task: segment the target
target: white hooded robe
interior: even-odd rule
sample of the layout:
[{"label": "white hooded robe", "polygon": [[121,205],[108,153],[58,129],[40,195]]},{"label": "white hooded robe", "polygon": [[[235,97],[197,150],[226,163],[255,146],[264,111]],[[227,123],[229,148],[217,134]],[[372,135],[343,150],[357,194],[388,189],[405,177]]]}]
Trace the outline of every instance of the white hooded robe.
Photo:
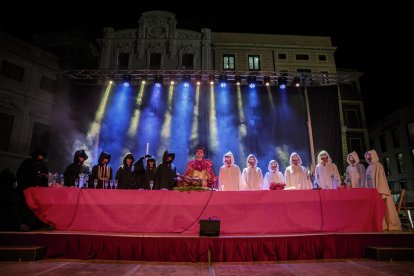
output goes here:
[{"label": "white hooded robe", "polygon": [[[260,190],[262,186],[263,181],[263,177],[261,169],[257,167],[258,161],[256,157],[252,154],[250,154],[247,158],[246,163],[247,167],[243,169],[242,176],[245,188],[243,189],[248,190]],[[248,162],[248,161],[250,157],[254,157],[255,161],[253,168]]]},{"label": "white hooded robe", "polygon": [[[308,178],[307,171],[305,167],[301,166],[302,162],[301,158],[300,157],[296,152],[292,152],[292,153],[289,160],[290,160],[290,166],[289,166],[285,169],[285,173],[284,175],[286,183],[286,189],[290,188],[291,189],[305,190],[306,189],[312,189],[312,184]],[[298,165],[295,165],[292,161],[292,157],[296,155],[299,158]]]},{"label": "white hooded robe", "polygon": [[[315,178],[320,188],[325,189],[336,189],[339,187],[340,183],[340,175],[338,171],[337,167],[333,162],[332,164],[332,160],[327,152],[323,150],[318,155],[318,164],[315,169]],[[328,160],[326,164],[323,164],[323,163],[320,156],[324,154],[328,155]]]},{"label": "white hooded robe", "polygon": [[367,160],[367,153],[371,154],[371,162],[367,161],[369,165],[366,171],[366,175],[367,183],[370,187],[376,187],[386,205],[386,210],[383,222],[383,229],[391,231],[401,230],[401,222],[395,207],[395,204],[392,198],[391,193],[386,177],[384,169],[380,162],[377,154],[375,150],[371,150],[364,154]]},{"label": "white hooded robe", "polygon": [[[277,161],[273,160],[271,160],[268,165],[268,171],[265,176],[263,181],[262,190],[269,190],[270,183],[285,183],[284,178],[282,174],[279,170],[279,165]],[[274,161],[277,165],[276,168],[277,169],[273,171],[271,167],[271,165]]]},{"label": "white hooded robe", "polygon": [[[243,181],[242,180],[240,168],[236,165],[234,163],[234,157],[233,155],[230,151],[224,155],[223,158],[223,163],[224,165],[220,168],[219,175],[219,185],[220,190],[229,191],[236,191],[241,190],[243,189],[242,185]],[[227,156],[231,158],[231,163],[229,167],[225,162],[225,157]]]},{"label": "white hooded robe", "polygon": [[[366,170],[364,165],[360,163],[359,164],[360,160],[357,153],[354,151],[349,154],[348,155],[347,161],[349,165],[348,166],[346,170],[346,173],[347,179],[351,181],[352,188],[366,188]],[[349,156],[352,156],[356,163],[352,164],[349,160]]]}]

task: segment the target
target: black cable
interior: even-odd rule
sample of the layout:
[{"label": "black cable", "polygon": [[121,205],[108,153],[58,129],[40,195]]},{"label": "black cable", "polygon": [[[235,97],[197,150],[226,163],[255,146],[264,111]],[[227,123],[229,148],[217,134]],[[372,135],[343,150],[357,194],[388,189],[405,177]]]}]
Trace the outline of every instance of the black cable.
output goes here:
[{"label": "black cable", "polygon": [[214,192],[214,190],[211,190],[210,195],[205,204],[199,215],[188,227],[181,231],[177,231],[176,233],[183,233],[193,226],[196,222],[198,222],[200,218],[204,212],[208,205]]}]

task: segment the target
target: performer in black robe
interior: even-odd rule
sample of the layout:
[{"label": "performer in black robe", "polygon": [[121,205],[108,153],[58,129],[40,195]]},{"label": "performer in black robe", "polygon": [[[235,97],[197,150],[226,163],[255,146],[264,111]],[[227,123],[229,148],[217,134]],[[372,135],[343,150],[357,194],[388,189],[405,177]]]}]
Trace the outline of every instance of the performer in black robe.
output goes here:
[{"label": "performer in black robe", "polygon": [[25,190],[26,188],[39,186],[42,187],[48,187],[48,175],[49,171],[44,161],[43,161],[47,154],[46,152],[39,148],[32,153],[32,158],[27,159],[22,162],[16,174],[17,178],[18,188],[21,191]]},{"label": "performer in black robe", "polygon": [[[16,174],[17,178],[17,189],[8,191],[13,193],[9,195],[13,206],[11,206],[15,217],[19,225],[20,230],[27,231],[34,229],[41,229],[50,230],[54,227],[45,223],[37,218],[27,204],[23,191],[28,188],[33,187],[48,187],[48,174],[49,172],[47,167],[43,160],[47,156],[46,152],[39,148],[38,148],[32,153],[32,157],[23,161],[20,166]],[[6,171],[6,180],[13,181],[13,176]]]},{"label": "performer in black robe", "polygon": [[173,162],[175,158],[175,153],[169,152],[167,149],[164,153],[163,157],[163,161],[157,168],[157,182],[159,189],[166,189],[171,190],[175,187],[177,187],[177,173],[176,168]]},{"label": "performer in black robe", "polygon": [[[109,164],[112,155],[104,151],[102,151],[100,155],[98,160],[98,164],[93,167],[91,176],[89,179],[89,188],[95,188],[94,184],[94,180],[97,180],[97,184],[96,188],[101,189],[109,189],[110,185],[109,181],[112,180],[112,174],[113,176],[112,168]],[[106,188],[104,184],[106,179],[108,185]]]},{"label": "performer in black robe", "polygon": [[116,174],[115,178],[118,182],[117,190],[118,189],[135,189],[134,168],[134,164],[133,166],[134,159],[133,155],[129,151],[125,156],[123,160],[123,165],[120,166],[117,171]]},{"label": "performer in black robe", "polygon": [[[135,177],[138,189],[142,189],[151,190],[159,189],[157,182],[156,167],[156,163],[155,158],[149,155],[144,156],[146,157],[142,157],[136,162],[135,167]],[[146,166],[144,168],[144,159],[147,158],[146,162]]]},{"label": "performer in black robe", "polygon": [[88,156],[85,151],[86,150],[80,149],[82,150],[77,150],[74,155],[73,163],[67,166],[67,167],[64,173],[64,182],[65,186],[74,186],[75,184],[75,179],[79,179],[80,178],[80,174],[84,174],[89,176],[90,172],[90,170],[88,166],[83,164],[88,158]]}]

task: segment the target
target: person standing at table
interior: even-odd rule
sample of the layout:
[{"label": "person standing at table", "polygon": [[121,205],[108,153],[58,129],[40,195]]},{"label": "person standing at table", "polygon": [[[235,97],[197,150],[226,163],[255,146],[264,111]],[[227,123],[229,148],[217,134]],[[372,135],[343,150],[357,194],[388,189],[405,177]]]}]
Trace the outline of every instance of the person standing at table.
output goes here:
[{"label": "person standing at table", "polygon": [[[98,159],[98,164],[94,166],[93,165],[92,172],[90,179],[89,188],[107,189],[110,188],[109,183],[111,179],[112,181],[112,168],[109,164],[111,158],[111,154],[107,152],[103,151],[102,151]],[[97,184],[96,188],[94,185],[94,181],[97,180]]]},{"label": "person standing at table", "polygon": [[157,173],[156,175],[157,167],[155,157],[151,156],[147,158],[147,166],[146,164],[144,179],[143,188],[147,190],[158,190],[159,188],[157,181]]},{"label": "person standing at table", "polygon": [[39,186],[40,187],[48,187],[48,175],[49,171],[43,159],[47,157],[47,153],[40,148],[37,148],[32,154],[31,158],[24,160],[21,164],[16,174],[17,178],[18,189],[21,191],[25,190],[26,188]]},{"label": "person standing at table", "polygon": [[157,182],[160,189],[165,190],[171,190],[175,187],[177,187],[177,173],[176,168],[173,162],[175,158],[175,153],[166,150],[163,155],[163,159],[162,163],[158,166],[156,171],[157,177]]},{"label": "person standing at table", "polygon": [[268,165],[268,172],[266,173],[263,181],[262,190],[268,190],[271,188],[271,184],[281,184],[282,187],[279,187],[282,189],[285,182],[283,175],[279,170],[279,165],[277,161],[275,160],[271,160]]},{"label": "person standing at table", "polygon": [[372,188],[376,188],[384,201],[386,206],[386,210],[385,215],[383,221],[383,230],[390,231],[396,231],[401,230],[401,222],[397,213],[394,202],[391,196],[391,192],[387,181],[384,169],[380,162],[377,154],[375,150],[370,150],[365,153],[365,158],[369,165],[366,171],[366,175],[367,183],[368,187]]},{"label": "person standing at table", "polygon": [[67,166],[67,167],[64,173],[64,182],[65,186],[72,187],[70,186],[75,186],[75,179],[79,179],[80,178],[80,174],[89,175],[90,171],[89,167],[83,163],[88,159],[88,155],[86,154],[85,150],[81,149],[82,150],[77,150],[74,155],[73,163]]},{"label": "person standing at table", "polygon": [[352,189],[353,188],[365,188],[366,186],[366,170],[364,165],[358,162],[360,161],[360,160],[357,153],[354,151],[350,153],[349,153],[347,157],[347,161],[349,165],[347,166],[346,173],[346,177],[345,182],[351,184]]},{"label": "person standing at table", "polygon": [[290,166],[289,166],[285,169],[284,178],[285,176],[286,185],[286,189],[296,189],[301,190],[312,189],[312,184],[308,178],[306,167],[302,166],[302,160],[298,153],[294,152],[292,152],[289,160],[290,162]]},{"label": "person standing at table", "polygon": [[319,187],[323,189],[335,189],[339,188],[340,182],[340,175],[338,171],[337,167],[332,161],[327,151],[323,150],[318,154],[318,164],[315,169],[315,179]]},{"label": "person standing at table", "polygon": [[134,189],[135,187],[134,171],[134,167],[133,163],[134,161],[134,157],[132,153],[128,152],[124,157],[123,161],[123,165],[121,165],[118,169],[116,173],[115,179],[116,181],[117,179],[118,183],[117,189]]},{"label": "person standing at table", "polygon": [[258,166],[257,168],[258,161],[256,157],[252,154],[249,154],[246,161],[246,165],[247,167],[243,169],[242,176],[244,188],[247,190],[260,190],[262,186],[263,182],[263,178],[262,171]]},{"label": "person standing at table", "polygon": [[53,227],[44,223],[44,222],[39,220],[28,206],[23,191],[31,187],[48,187],[48,175],[49,171],[43,159],[47,157],[47,152],[46,152],[40,148],[34,150],[31,158],[23,161],[20,166],[16,174],[17,182],[17,202],[18,218],[20,222],[20,229],[23,231],[27,231],[40,228],[45,229],[52,229]]},{"label": "person standing at table", "polygon": [[239,166],[236,165],[234,161],[234,157],[231,151],[228,151],[223,157],[223,164],[224,164],[220,169],[219,174],[219,178],[220,190],[230,191],[234,191],[243,190],[243,186],[242,188],[243,181],[241,176],[241,172]]},{"label": "person standing at table", "polygon": [[216,187],[217,178],[214,174],[212,167],[213,166],[212,161],[208,159],[204,159],[206,152],[204,148],[199,145],[196,149],[195,159],[188,162],[187,167],[184,173],[184,175],[180,176],[179,181],[179,185],[185,186],[189,185],[205,187],[214,188]]}]

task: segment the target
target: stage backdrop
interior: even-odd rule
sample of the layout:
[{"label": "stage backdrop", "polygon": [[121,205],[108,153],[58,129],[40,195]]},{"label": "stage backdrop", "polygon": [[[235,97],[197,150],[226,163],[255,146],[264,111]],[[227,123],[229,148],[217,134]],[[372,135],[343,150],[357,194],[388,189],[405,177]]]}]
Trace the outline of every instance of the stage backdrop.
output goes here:
[{"label": "stage backdrop", "polygon": [[[158,163],[161,162],[163,152],[167,149],[176,153],[176,158],[174,162],[181,173],[185,170],[187,162],[194,157],[195,146],[202,145],[207,149],[207,157],[213,161],[215,174],[219,172],[224,154],[229,151],[233,152],[236,162],[242,170],[246,165],[246,158],[250,153],[255,154],[259,161],[258,165],[265,175],[270,159],[277,159],[283,173],[287,166],[290,153],[296,151],[301,155],[304,166],[309,168],[311,163],[304,88],[289,87],[284,91],[275,86],[268,87],[260,86],[253,89],[243,85],[238,89],[234,84],[223,88],[217,85],[213,88],[203,83],[198,90],[195,84],[185,87],[181,85],[156,87],[153,85],[124,87],[118,84],[110,88],[93,86],[72,86],[70,92],[55,111],[54,121],[52,127],[54,135],[50,149],[50,168],[62,171],[73,159],[75,149],[86,148],[90,156],[88,161],[91,167],[97,162],[96,157],[103,150],[112,154],[111,164],[115,169],[119,167],[126,152],[131,151],[137,159],[146,154],[146,144],[149,143],[149,154],[154,155]],[[340,169],[340,143],[337,86],[308,87],[316,156],[321,149],[327,150]]]}]

